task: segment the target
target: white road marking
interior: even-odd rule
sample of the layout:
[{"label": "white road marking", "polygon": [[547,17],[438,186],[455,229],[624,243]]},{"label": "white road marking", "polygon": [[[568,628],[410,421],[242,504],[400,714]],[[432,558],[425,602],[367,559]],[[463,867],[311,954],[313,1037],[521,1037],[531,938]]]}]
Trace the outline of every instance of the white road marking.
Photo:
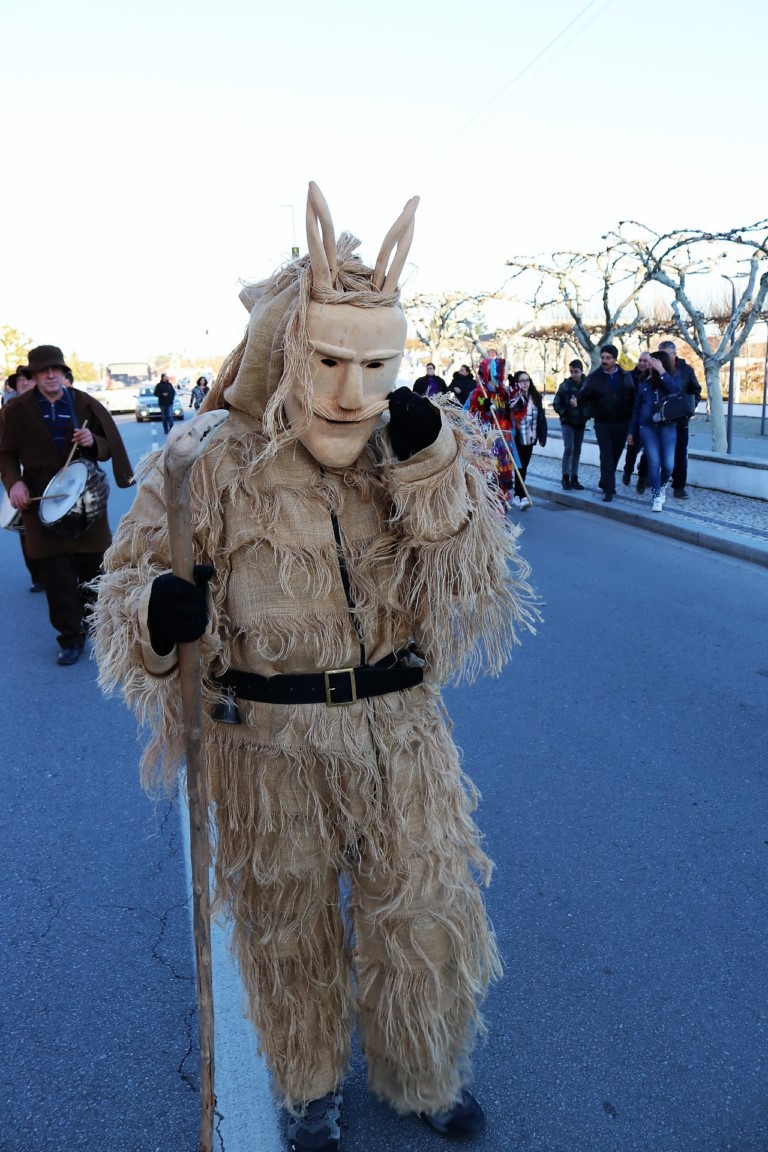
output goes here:
[{"label": "white road marking", "polygon": [[[275,1104],[271,1093],[266,1065],[258,1053],[255,1032],[243,1012],[244,994],[237,970],[228,949],[229,929],[214,921],[211,926],[214,1021],[215,1089],[218,1113],[223,1117],[218,1125],[226,1152],[283,1152],[284,1147],[280,1132]],[[189,822],[187,804],[182,800],[179,806],[184,851],[187,891],[191,893],[191,870],[189,846]]]}]

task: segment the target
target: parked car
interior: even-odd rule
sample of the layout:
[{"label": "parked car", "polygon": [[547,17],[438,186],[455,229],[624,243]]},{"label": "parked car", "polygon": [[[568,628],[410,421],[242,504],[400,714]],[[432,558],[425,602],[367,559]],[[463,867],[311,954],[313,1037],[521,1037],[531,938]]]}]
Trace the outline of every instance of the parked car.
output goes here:
[{"label": "parked car", "polygon": [[133,412],[136,406],[139,389],[135,387],[105,389],[100,387],[89,390],[90,394],[107,408],[112,415]]},{"label": "parked car", "polygon": [[[135,408],[135,417],[137,422],[142,422],[148,420],[161,420],[160,405],[158,399],[154,394],[153,388],[140,388]],[[184,409],[181,399],[176,395],[172,408],[174,420],[184,420]]]}]

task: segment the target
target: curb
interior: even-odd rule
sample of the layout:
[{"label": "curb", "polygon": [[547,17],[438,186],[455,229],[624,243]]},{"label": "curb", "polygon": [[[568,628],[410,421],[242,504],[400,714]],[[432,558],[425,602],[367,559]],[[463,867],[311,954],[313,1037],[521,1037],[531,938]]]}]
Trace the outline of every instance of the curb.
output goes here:
[{"label": "curb", "polygon": [[533,496],[558,504],[619,521],[641,529],[662,535],[768,568],[768,545],[745,539],[725,529],[714,531],[698,525],[690,525],[643,510],[632,510],[622,507],[614,501],[606,503],[588,493],[578,495],[553,486],[538,484],[527,479],[527,487]]}]

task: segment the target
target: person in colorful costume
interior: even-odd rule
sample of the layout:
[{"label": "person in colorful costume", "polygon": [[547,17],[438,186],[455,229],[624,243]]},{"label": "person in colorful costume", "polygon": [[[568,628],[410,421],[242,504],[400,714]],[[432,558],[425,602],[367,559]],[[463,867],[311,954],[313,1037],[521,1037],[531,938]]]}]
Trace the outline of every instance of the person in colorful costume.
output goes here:
[{"label": "person in colorful costume", "polygon": [[504,358],[497,355],[496,349],[491,348],[487,357],[481,359],[478,369],[478,379],[488,388],[499,390],[505,388],[506,370],[506,363]]},{"label": "person in colorful costume", "polygon": [[[519,467],[519,458],[515,444],[515,421],[510,405],[509,387],[503,379],[498,383],[488,366],[491,361],[483,361],[478,372],[481,381],[472,392],[466,406],[470,414],[476,418],[492,437],[492,450],[495,466],[495,480],[502,507],[506,510],[513,501],[515,485],[514,470],[510,453]],[[494,363],[505,363],[496,359]]]},{"label": "person in colorful costume", "polygon": [[[446,680],[499,672],[522,628],[531,628],[535,617],[525,564],[486,480],[484,446],[463,413],[394,388],[407,330],[396,285],[412,238],[415,197],[390,231],[373,270],[354,255],[359,241],[345,232],[337,239],[320,189],[309,185],[308,253],[240,295],[250,313],[246,337],[226,362],[202,409],[228,408],[228,420],[191,472],[197,586],[171,576],[160,452],[148,459],[137,496],[107,555],[97,603],[96,653],[104,690],[118,688],[152,734],[141,764],[144,783],[174,785],[183,757],[183,724],[175,643],[201,637],[206,753],[215,827],[215,899],[233,919],[233,941],[249,1009],[280,1100],[289,1110],[288,1136],[291,1149],[335,1152],[340,1142],[339,1109],[355,1020],[372,1090],[401,1113],[416,1112],[446,1136],[472,1134],[482,1129],[482,1109],[466,1087],[482,997],[501,965],[479,885],[489,880],[490,865],[471,815],[477,795],[462,770],[445,721],[439,688]],[[236,701],[240,723],[216,722],[228,691]],[[339,893],[341,875],[349,878],[346,902]]]}]

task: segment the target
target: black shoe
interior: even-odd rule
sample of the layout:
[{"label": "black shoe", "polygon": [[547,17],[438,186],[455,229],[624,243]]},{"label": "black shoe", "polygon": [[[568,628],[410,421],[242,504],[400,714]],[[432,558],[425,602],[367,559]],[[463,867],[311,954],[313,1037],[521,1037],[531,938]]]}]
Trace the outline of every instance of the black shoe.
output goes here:
[{"label": "black shoe", "polygon": [[687,491],[683,488],[673,488],[672,493],[673,497],[685,500],[689,498]]},{"label": "black shoe", "polygon": [[562,475],[562,488],[565,490],[570,490],[572,487],[572,481],[570,475]]},{"label": "black shoe", "polygon": [[457,1102],[449,1109],[434,1113],[420,1113],[421,1118],[436,1132],[450,1138],[462,1138],[478,1136],[485,1129],[485,1116],[479,1103],[467,1089],[463,1089]]},{"label": "black shoe", "polygon": [[614,494],[613,492],[604,492],[603,496],[602,498],[603,502],[610,502],[613,500]]},{"label": "black shoe", "polygon": [[584,489],[583,485],[579,481],[577,476],[573,475],[571,477],[571,486],[572,490],[583,491]]},{"label": "black shoe", "polygon": [[628,486],[631,482],[631,474],[624,473],[622,477],[622,481],[623,485]]},{"label": "black shoe", "polygon": [[44,584],[39,581],[35,581],[30,585],[29,590],[32,593],[39,593],[44,591]]},{"label": "black shoe", "polygon": [[647,488],[647,482],[643,479],[638,479],[636,487],[638,494],[644,494]]},{"label": "black shoe", "polygon": [[62,647],[57,657],[57,664],[64,666],[73,665],[79,660],[82,650],[80,647]]},{"label": "black shoe", "polygon": [[288,1142],[292,1152],[338,1152],[341,1144],[340,1113],[342,1102],[342,1090],[337,1089],[318,1099],[308,1102],[298,1111],[289,1113],[288,1132]]}]

